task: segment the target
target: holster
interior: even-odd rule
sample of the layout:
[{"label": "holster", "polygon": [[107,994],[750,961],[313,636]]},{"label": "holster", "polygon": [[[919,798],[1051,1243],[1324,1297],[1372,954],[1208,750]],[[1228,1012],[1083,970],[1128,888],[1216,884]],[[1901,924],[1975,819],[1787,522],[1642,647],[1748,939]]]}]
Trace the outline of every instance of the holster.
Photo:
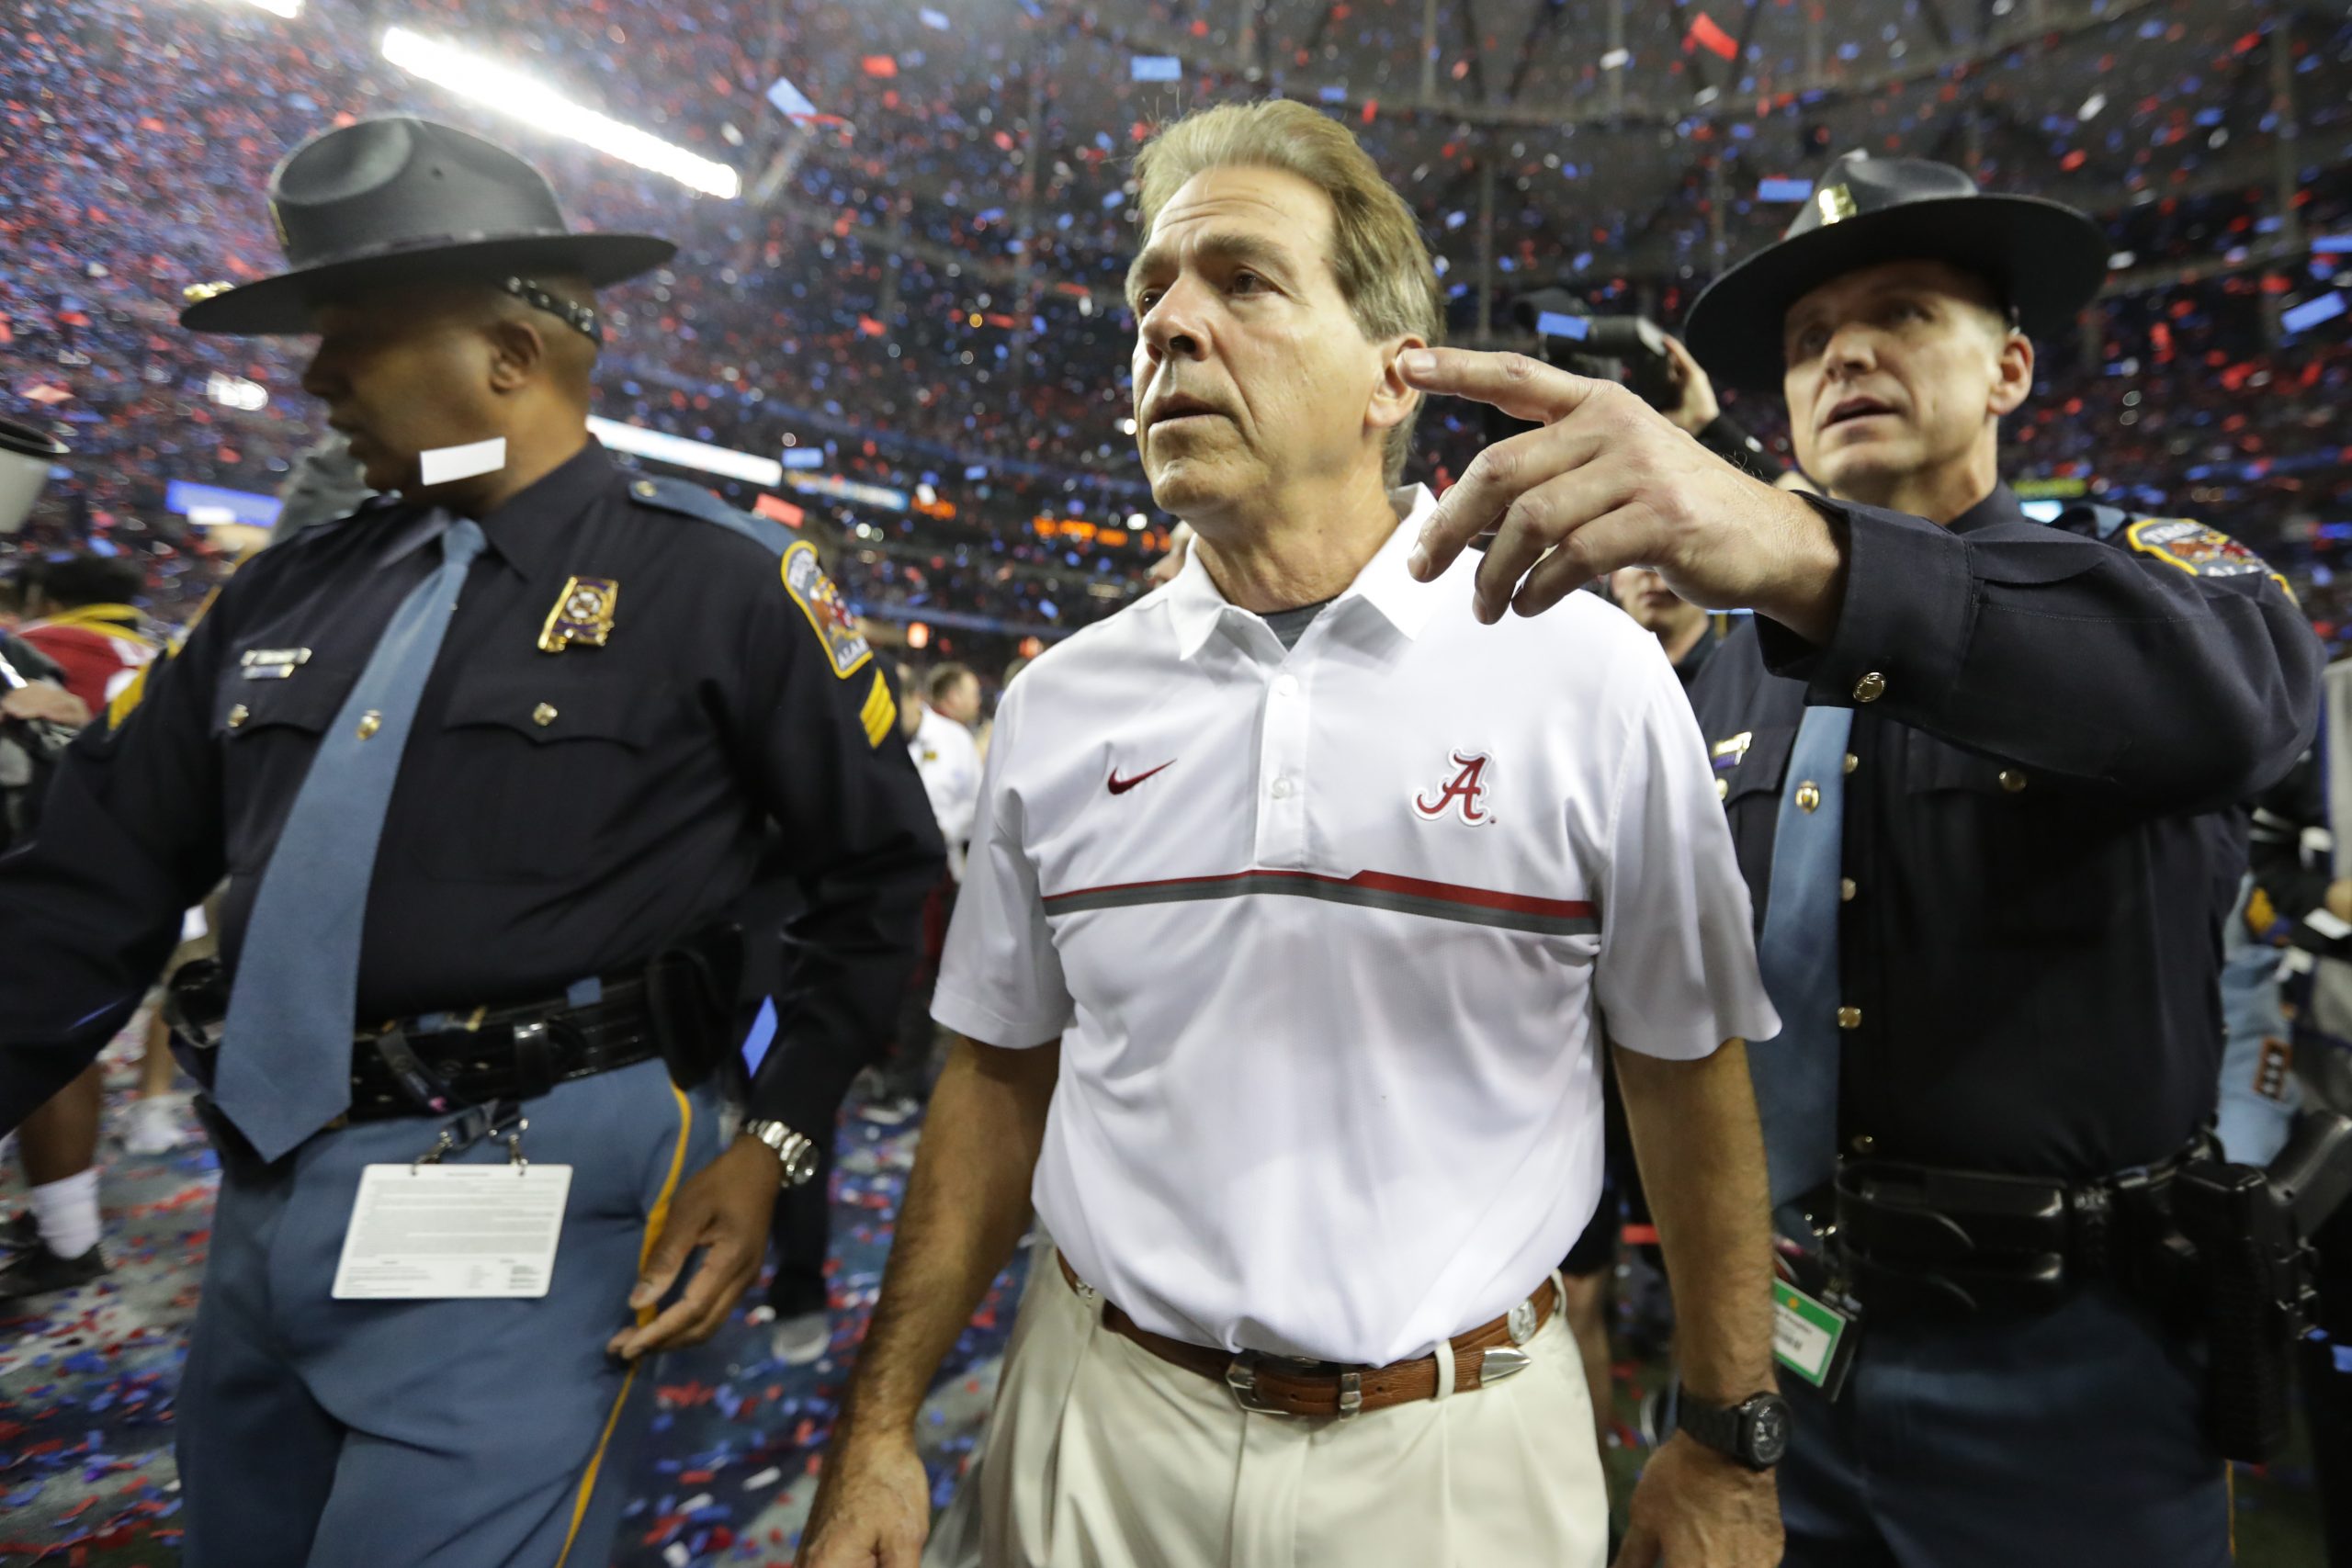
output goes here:
[{"label": "holster", "polygon": [[2190,1162],[2177,1175],[2173,1198],[2177,1249],[2194,1258],[2188,1278],[2208,1346],[2207,1425],[2211,1438],[2226,1458],[2259,1463],[2275,1454],[2287,1438],[2294,1343],[2311,1324],[2317,1297],[2315,1256],[2308,1241],[2352,1190],[2352,1120],[2328,1111],[2310,1111],[2299,1119],[2286,1145],[2267,1169],[2209,1159]]},{"label": "holster", "polygon": [[729,923],[710,927],[658,953],[645,967],[646,998],[657,1043],[673,1082],[683,1089],[696,1089],[722,1072],[740,1068],[738,1004],[743,964],[742,933],[740,926]]},{"label": "holster", "polygon": [[218,958],[199,958],[182,964],[164,986],[162,1010],[169,1032],[171,1050],[182,1069],[209,1091],[212,1084],[220,1033],[228,1012],[230,984]]}]

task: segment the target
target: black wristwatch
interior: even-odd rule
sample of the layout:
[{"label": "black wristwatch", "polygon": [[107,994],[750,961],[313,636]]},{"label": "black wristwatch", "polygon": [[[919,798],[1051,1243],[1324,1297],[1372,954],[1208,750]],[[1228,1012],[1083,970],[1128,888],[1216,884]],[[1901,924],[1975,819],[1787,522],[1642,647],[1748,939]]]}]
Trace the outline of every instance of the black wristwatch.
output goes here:
[{"label": "black wristwatch", "polygon": [[1677,1428],[1709,1449],[1758,1472],[1772,1469],[1785,1454],[1790,1438],[1790,1406],[1775,1393],[1759,1393],[1736,1404],[1727,1406],[1696,1399],[1686,1390],[1677,1389]]}]

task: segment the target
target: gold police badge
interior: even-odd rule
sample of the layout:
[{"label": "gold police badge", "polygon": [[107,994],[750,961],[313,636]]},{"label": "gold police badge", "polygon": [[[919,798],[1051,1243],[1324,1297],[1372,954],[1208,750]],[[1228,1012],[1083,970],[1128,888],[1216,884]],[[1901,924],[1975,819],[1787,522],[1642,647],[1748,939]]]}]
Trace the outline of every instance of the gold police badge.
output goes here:
[{"label": "gold police badge", "polygon": [[605,645],[612,631],[619,585],[616,580],[594,577],[570,576],[541,630],[537,645],[540,651],[559,654],[576,643],[598,649]]}]

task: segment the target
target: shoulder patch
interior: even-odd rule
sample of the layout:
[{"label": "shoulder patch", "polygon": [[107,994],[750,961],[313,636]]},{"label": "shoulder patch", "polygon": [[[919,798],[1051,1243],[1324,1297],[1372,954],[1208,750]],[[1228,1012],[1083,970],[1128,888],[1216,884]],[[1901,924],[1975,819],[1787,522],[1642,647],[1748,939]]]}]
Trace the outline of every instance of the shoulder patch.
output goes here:
[{"label": "shoulder patch", "polygon": [[871,648],[857,628],[856,617],[839,590],[822,570],[815,546],[804,540],[795,542],[782,554],[781,575],[786,589],[816,632],[837,677],[844,680],[873,659]]},{"label": "shoulder patch", "polygon": [[2192,519],[2150,518],[2132,523],[2126,531],[2126,539],[2134,552],[2149,555],[2194,576],[2212,578],[2267,576],[2293,600],[2293,592],[2284,577],[2272,570],[2256,554],[2230,536]]},{"label": "shoulder patch", "polygon": [[709,490],[684,480],[668,478],[638,478],[628,485],[632,501],[648,508],[690,517],[735,532],[782,557],[794,543],[792,533],[768,519],[754,517],[729,505]]}]

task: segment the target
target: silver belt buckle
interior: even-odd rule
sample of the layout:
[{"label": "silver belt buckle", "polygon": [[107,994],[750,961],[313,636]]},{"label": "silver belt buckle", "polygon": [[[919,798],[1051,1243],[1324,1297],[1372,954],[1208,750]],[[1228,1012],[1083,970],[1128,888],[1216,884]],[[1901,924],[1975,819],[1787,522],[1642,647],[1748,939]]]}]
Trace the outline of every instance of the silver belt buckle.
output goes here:
[{"label": "silver belt buckle", "polygon": [[[1261,1360],[1277,1360],[1305,1370],[1327,1364],[1308,1359],[1275,1356],[1246,1351],[1234,1356],[1226,1371],[1225,1381],[1243,1411],[1298,1418],[1297,1414],[1269,1403],[1257,1392],[1256,1369]],[[1360,1414],[1363,1406],[1362,1374],[1358,1371],[1339,1373],[1336,1419],[1345,1420]]]},{"label": "silver belt buckle", "polygon": [[1243,1411],[1290,1417],[1291,1412],[1264,1401],[1258,1393],[1256,1384],[1257,1352],[1244,1351],[1234,1356],[1226,1371],[1225,1382]]}]

